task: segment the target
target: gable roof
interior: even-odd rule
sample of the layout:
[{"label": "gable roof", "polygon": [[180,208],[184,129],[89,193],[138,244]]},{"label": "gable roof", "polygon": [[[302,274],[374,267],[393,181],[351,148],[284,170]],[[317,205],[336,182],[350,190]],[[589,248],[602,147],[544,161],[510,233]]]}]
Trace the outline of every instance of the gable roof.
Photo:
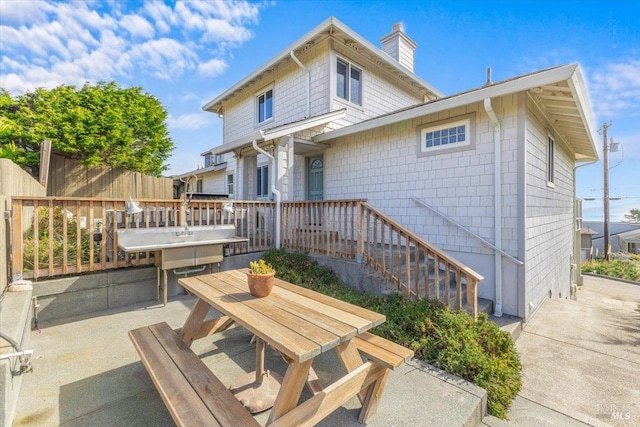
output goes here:
[{"label": "gable roof", "polygon": [[253,72],[203,106],[203,110],[215,113],[222,113],[222,103],[231,98],[273,70],[283,62],[291,60],[290,53],[305,50],[330,37],[338,42],[353,48],[383,69],[420,91],[429,99],[433,99],[443,96],[443,94],[400,64],[385,52],[362,37],[336,18],[331,16]]},{"label": "gable roof", "polygon": [[391,124],[482,101],[487,98],[492,98],[529,90],[531,95],[538,103],[553,124],[556,130],[575,151],[575,160],[584,161],[598,158],[595,142],[596,136],[593,116],[582,74],[578,63],[546,69],[470,90],[384,115],[315,136],[313,141],[322,142]]}]

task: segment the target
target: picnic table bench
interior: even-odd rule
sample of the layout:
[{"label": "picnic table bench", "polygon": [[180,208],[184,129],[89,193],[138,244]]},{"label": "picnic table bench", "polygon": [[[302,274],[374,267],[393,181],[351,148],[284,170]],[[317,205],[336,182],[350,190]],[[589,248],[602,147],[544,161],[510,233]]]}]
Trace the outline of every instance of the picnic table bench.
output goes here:
[{"label": "picnic table bench", "polygon": [[[224,330],[236,322],[256,335],[256,373],[260,372],[259,364],[264,360],[264,343],[268,344],[282,355],[288,366],[267,423],[268,426],[313,426],[356,395],[363,404],[358,420],[362,423],[375,413],[390,371],[396,368],[413,356],[413,351],[368,332],[369,329],[385,321],[382,315],[277,279],[272,294],[264,298],[255,298],[249,294],[244,271],[231,271],[180,279],[180,284],[198,297],[182,329],[174,333],[165,322],[133,330],[129,334],[165,404],[178,425],[256,426],[257,422],[230,391],[224,386],[189,347],[193,340]],[[315,356],[333,348],[346,371],[345,375],[330,385],[324,386],[311,366]],[[222,313],[220,318],[204,321],[210,306]],[[299,404],[302,388],[306,385],[313,395],[305,401]]]}]

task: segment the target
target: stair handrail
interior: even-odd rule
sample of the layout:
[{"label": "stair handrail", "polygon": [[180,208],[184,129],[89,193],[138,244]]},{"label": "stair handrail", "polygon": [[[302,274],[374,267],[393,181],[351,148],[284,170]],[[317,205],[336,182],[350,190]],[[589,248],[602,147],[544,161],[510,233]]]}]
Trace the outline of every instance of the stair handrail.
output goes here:
[{"label": "stair handrail", "polygon": [[512,256],[506,252],[477,234],[467,228],[466,227],[445,214],[442,213],[435,208],[424,201],[412,196],[411,198],[418,204],[428,209],[442,218],[451,224],[457,227],[468,234],[482,242],[485,245],[504,256],[509,260],[519,265],[524,265],[524,262]]},{"label": "stair handrail", "polygon": [[381,217],[383,217],[385,221],[392,225],[400,231],[409,236],[414,243],[418,244],[437,254],[438,257],[451,264],[456,265],[459,269],[472,277],[478,281],[482,281],[484,277],[472,269],[448,254],[433,244],[425,240],[413,231],[402,225],[384,213],[370,205],[368,202],[361,202],[361,206]]}]

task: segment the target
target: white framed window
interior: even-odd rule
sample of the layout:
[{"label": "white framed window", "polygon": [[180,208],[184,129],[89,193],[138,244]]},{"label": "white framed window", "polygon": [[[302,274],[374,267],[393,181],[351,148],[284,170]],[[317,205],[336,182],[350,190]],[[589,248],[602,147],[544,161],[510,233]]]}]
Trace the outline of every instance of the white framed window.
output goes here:
[{"label": "white framed window", "polygon": [[341,59],[337,59],[336,72],[336,95],[341,98],[358,105],[362,105],[362,71],[348,62]]},{"label": "white framed window", "polygon": [[548,137],[547,152],[547,185],[552,187],[554,184],[555,155],[555,143],[552,137],[550,136]]},{"label": "white framed window", "polygon": [[230,175],[226,175],[226,183],[227,193],[229,198],[232,199],[234,194],[234,175],[232,174],[228,174]]},{"label": "white framed window", "polygon": [[462,150],[474,148],[472,141],[474,122],[472,115],[468,115],[461,118],[447,121],[442,121],[422,126],[418,128],[418,155],[427,155],[431,153],[438,153]]},{"label": "white framed window", "polygon": [[268,165],[264,165],[257,168],[257,197],[269,197],[269,182]]},{"label": "white framed window", "polygon": [[273,119],[273,88],[269,88],[256,96],[256,101],[257,111],[256,113],[257,121],[259,124],[267,121]]},{"label": "white framed window", "polygon": [[199,178],[196,183],[196,192],[198,193],[202,193],[203,191],[203,179]]}]

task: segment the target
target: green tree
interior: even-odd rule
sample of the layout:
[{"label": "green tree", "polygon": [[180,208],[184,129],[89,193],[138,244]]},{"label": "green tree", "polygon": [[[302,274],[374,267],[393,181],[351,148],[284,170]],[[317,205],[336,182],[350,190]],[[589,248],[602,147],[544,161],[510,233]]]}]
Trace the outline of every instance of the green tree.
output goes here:
[{"label": "green tree", "polygon": [[8,157],[22,166],[38,165],[40,144],[43,140],[51,139],[53,152],[79,160],[88,167],[103,165],[121,167],[151,175],[159,175],[168,168],[165,164],[174,146],[166,127],[167,112],[159,100],[138,87],[121,88],[114,82],[106,83],[102,82],[95,85],[86,84],[79,90],[72,86],[63,85],[50,90],[40,89],[13,98],[6,90],[0,88],[0,157]]},{"label": "green tree", "polygon": [[628,214],[624,214],[624,218],[625,218],[624,222],[633,223],[640,223],[640,209],[631,209]]}]

